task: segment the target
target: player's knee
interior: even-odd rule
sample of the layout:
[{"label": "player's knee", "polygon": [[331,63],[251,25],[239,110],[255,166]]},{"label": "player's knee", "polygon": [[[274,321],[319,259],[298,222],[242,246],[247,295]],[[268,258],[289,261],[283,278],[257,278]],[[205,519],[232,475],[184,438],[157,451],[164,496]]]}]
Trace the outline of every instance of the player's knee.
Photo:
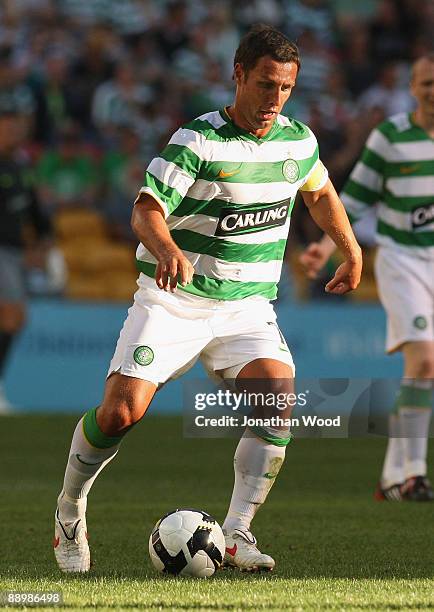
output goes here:
[{"label": "player's knee", "polygon": [[128,395],[124,396],[111,394],[111,396],[104,401],[98,412],[98,421],[104,433],[113,436],[121,435],[140,420],[146,411],[147,405],[142,402],[140,397],[133,395]]},{"label": "player's knee", "polygon": [[103,404],[99,411],[98,418],[98,422],[102,430],[106,435],[115,436],[122,435],[131,427],[141,419],[145,411],[140,407],[125,400],[123,401],[119,401],[109,406]]},{"label": "player's knee", "polygon": [[125,429],[130,427],[138,422],[142,418],[144,414],[144,410],[142,406],[138,405],[138,403],[129,401],[125,401],[120,404],[116,412],[116,416],[118,420],[120,428]]},{"label": "player's knee", "polygon": [[416,373],[415,378],[427,379],[434,378],[434,355],[425,354],[421,356],[418,360],[416,367]]},{"label": "player's knee", "polygon": [[113,373],[107,381],[104,399],[102,404],[98,411],[97,416],[98,423],[101,427],[102,431],[108,435],[113,436],[121,435],[142,418],[151,401],[156,388],[155,386],[145,381],[121,375],[118,373]]}]

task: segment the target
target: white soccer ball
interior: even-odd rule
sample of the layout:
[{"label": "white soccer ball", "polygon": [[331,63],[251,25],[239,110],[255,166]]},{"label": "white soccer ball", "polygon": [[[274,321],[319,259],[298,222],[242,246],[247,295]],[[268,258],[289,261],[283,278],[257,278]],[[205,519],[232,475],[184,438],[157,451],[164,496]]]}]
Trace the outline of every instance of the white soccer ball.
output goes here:
[{"label": "white soccer ball", "polygon": [[205,512],[193,509],[177,509],[167,514],[158,521],[151,533],[149,540],[149,551],[152,563],[157,570],[168,574],[190,576],[205,578],[211,576],[222,564],[225,552],[225,539],[221,527],[214,518]]}]

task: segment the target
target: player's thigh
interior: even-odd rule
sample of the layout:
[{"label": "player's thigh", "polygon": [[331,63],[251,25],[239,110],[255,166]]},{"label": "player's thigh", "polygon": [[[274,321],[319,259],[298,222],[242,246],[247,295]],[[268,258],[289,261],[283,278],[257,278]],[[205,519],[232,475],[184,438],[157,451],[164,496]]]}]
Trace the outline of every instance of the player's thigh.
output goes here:
[{"label": "player's thigh", "polygon": [[268,359],[287,364],[294,374],[294,364],[292,356],[284,337],[277,324],[275,311],[269,303],[254,309],[252,308],[231,313],[221,313],[213,328],[214,340],[201,352],[201,360],[207,370],[227,379],[236,379],[241,370],[249,363],[258,359]]},{"label": "player's thigh", "polygon": [[432,280],[429,273],[429,262],[387,249],[380,249],[377,255],[375,266],[375,271],[379,296],[387,314],[387,350],[391,351],[401,347],[406,342],[419,342],[430,341],[434,339],[434,308],[432,286]]},{"label": "player's thigh", "polygon": [[[205,368],[213,378],[225,380],[230,387],[260,394],[276,394],[291,393],[293,389],[293,380],[295,368],[290,350],[276,322],[276,316],[271,306],[252,311],[232,313],[213,342],[209,344],[200,356]],[[269,406],[273,407],[273,402],[269,402]]]},{"label": "player's thigh", "polygon": [[144,300],[142,294],[138,291],[139,295],[129,310],[120,335],[109,369],[108,375],[114,372],[127,376],[149,381],[158,387],[190,365],[197,357],[204,346],[210,341],[211,335],[205,319],[199,316],[195,319],[183,317],[183,308],[160,303],[150,292]]},{"label": "player's thigh", "polygon": [[432,341],[416,341],[406,342],[402,347],[402,351],[404,359],[404,377],[412,379],[415,378],[434,379],[434,340]]}]

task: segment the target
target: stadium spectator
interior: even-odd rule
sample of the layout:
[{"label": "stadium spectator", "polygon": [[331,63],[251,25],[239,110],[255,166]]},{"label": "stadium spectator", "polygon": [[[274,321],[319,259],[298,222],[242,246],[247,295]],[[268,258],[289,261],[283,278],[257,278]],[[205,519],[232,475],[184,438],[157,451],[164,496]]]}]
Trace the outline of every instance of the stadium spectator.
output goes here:
[{"label": "stadium spectator", "polygon": [[413,99],[406,88],[401,85],[399,81],[399,68],[397,64],[393,62],[382,65],[377,81],[372,85],[359,97],[358,102],[361,114],[368,113],[374,108],[381,108],[387,117],[400,112],[408,112],[414,108],[414,103]]},{"label": "stadium spectator", "polygon": [[191,22],[189,15],[188,7],[186,2],[182,0],[177,1],[169,3],[167,12],[162,17],[156,28],[156,38],[157,42],[168,62],[170,62],[177,51],[182,49],[188,45],[188,38]]},{"label": "stadium spectator", "polygon": [[247,2],[244,0],[234,0],[230,5],[236,17],[236,21],[239,25],[242,31],[250,28],[253,24],[262,22],[277,26],[283,26],[283,8],[279,0],[254,0]]},{"label": "stadium spectator", "polygon": [[70,207],[95,207],[95,199],[97,187],[97,171],[95,163],[91,155],[86,151],[81,129],[77,124],[68,123],[61,129],[57,146],[47,150],[41,158],[36,169],[38,181],[38,193],[45,210],[51,214],[59,210]]},{"label": "stadium spectator", "polygon": [[0,414],[11,408],[5,396],[2,381],[8,356],[14,339],[24,325],[26,314],[26,297],[27,291],[25,275],[25,256],[30,254],[34,263],[37,258],[39,264],[43,263],[51,242],[51,227],[48,219],[41,210],[32,183],[30,170],[20,157],[19,147],[22,143],[24,135],[24,125],[14,105],[9,101],[1,100],[0,105]]},{"label": "stadium spectator", "polygon": [[333,44],[335,35],[334,22],[334,16],[330,6],[328,0],[283,0],[284,12],[284,26],[289,35],[298,40],[303,32],[310,30],[318,40],[327,45]]},{"label": "stadium spectator", "polygon": [[103,143],[109,144],[115,133],[117,126],[124,125],[131,121],[137,123],[140,119],[140,108],[152,100],[152,90],[148,85],[140,82],[137,77],[134,66],[128,59],[118,62],[115,68],[114,78],[99,85],[95,91],[92,103],[92,116],[95,124],[99,130]]},{"label": "stadium spectator", "polygon": [[116,240],[127,241],[136,241],[131,228],[131,203],[134,199],[142,182],[144,161],[141,151],[141,142],[136,130],[128,126],[119,128],[118,133],[118,141],[113,150],[107,152],[102,159],[102,169],[104,185],[101,195],[101,210],[106,220],[111,237]]},{"label": "stadium spectator", "polygon": [[85,33],[81,53],[72,60],[69,73],[71,88],[75,93],[75,108],[74,117],[86,131],[90,135],[97,139],[96,127],[92,119],[92,102],[95,91],[99,85],[110,80],[112,76],[115,61],[119,59],[122,53],[122,47],[121,40],[111,28],[103,24],[97,24]]},{"label": "stadium spectator", "polygon": [[206,29],[207,34],[205,44],[208,57],[219,63],[221,71],[220,80],[222,77],[227,80],[231,79],[233,70],[232,61],[234,53],[238,44],[240,34],[238,29],[231,17],[231,11],[230,6],[226,3],[215,3],[210,8],[206,21],[207,28]]},{"label": "stadium spectator", "polygon": [[381,63],[389,63],[395,61],[404,60],[408,55],[408,51],[407,47],[409,39],[407,36],[407,25],[402,19],[402,13],[400,13],[396,0],[379,0],[377,7],[377,11],[369,25],[371,56]]},{"label": "stadium spectator", "polygon": [[328,76],[331,72],[336,58],[330,50],[329,46],[324,43],[314,30],[307,28],[300,33],[298,40],[298,44],[303,56],[303,70],[300,75],[300,81],[297,85],[299,97],[305,102],[315,101],[321,92],[325,92],[325,88]]},{"label": "stadium spectator", "polygon": [[362,22],[351,26],[343,32],[343,42],[342,63],[345,73],[347,86],[354,99],[358,98],[375,80],[375,63],[370,59],[369,40],[369,35],[367,27]]}]

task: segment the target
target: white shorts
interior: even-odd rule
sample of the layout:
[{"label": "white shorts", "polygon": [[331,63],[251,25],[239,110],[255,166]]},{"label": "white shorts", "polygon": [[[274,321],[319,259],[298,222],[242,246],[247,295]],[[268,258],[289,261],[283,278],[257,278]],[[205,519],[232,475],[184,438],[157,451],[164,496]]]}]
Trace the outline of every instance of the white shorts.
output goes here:
[{"label": "white shorts", "polygon": [[387,315],[387,328],[386,351],[390,353],[398,350],[403,343],[411,341],[434,341],[434,260],[424,259],[406,254],[398,250],[380,247],[377,254],[375,265],[375,271],[379,295]]},{"label": "white shorts", "polygon": [[223,378],[234,379],[245,365],[258,358],[271,358],[288,364],[294,372],[293,358],[276,323],[276,315],[271,304],[264,300],[254,302],[240,301],[238,309],[229,308],[226,302],[193,297],[178,290],[175,295],[143,287],[135,293],[133,304],[124,323],[109,370],[108,375],[115,372],[149,381],[160,385],[185,373],[200,358],[207,372],[215,378],[216,371],[223,370]]}]

